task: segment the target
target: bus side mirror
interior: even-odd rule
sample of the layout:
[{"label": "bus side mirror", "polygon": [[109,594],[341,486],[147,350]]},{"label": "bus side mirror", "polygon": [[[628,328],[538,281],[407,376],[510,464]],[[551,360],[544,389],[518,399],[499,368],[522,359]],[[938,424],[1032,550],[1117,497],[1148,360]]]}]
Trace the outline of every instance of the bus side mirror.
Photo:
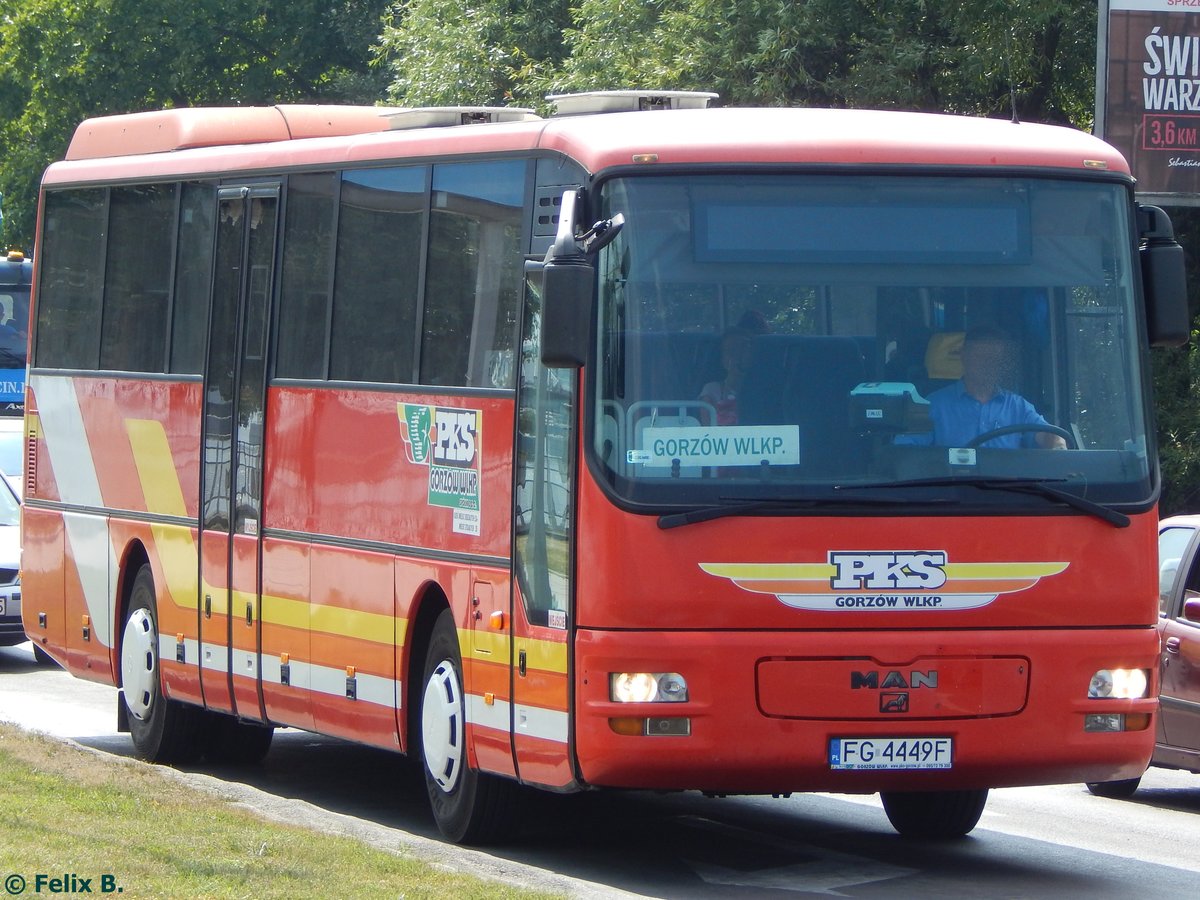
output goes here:
[{"label": "bus side mirror", "polygon": [[542,336],[541,357],[544,364],[553,367],[582,367],[586,358],[590,341],[594,302],[594,268],[585,258],[569,259],[551,260],[542,268],[542,285],[543,303],[541,332]]},{"label": "bus side mirror", "polygon": [[1170,219],[1161,208],[1139,205],[1137,212],[1141,244],[1139,252],[1144,296],[1146,305],[1147,331],[1150,345],[1155,347],[1178,346],[1186,344],[1190,338],[1191,323],[1189,314],[1185,263],[1183,249],[1175,239]]},{"label": "bus side mirror", "polygon": [[586,360],[591,339],[595,302],[595,268],[592,262],[596,254],[618,234],[623,226],[623,217],[619,214],[608,220],[597,221],[587,232],[576,234],[576,224],[582,208],[582,193],[575,190],[567,190],[563,195],[556,238],[542,265],[542,298],[541,357],[544,364],[553,367],[581,367]]}]

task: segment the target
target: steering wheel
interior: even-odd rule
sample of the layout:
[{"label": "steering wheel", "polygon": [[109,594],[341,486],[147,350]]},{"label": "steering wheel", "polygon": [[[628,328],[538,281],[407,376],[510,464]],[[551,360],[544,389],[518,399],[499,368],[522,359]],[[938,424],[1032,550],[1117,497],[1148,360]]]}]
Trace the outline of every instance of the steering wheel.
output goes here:
[{"label": "steering wheel", "polygon": [[966,444],[966,448],[977,448],[991,439],[1015,433],[1038,432],[1054,434],[1061,437],[1066,441],[1068,448],[1078,449],[1074,436],[1070,431],[1052,424],[1025,423],[1003,426],[978,435]]}]

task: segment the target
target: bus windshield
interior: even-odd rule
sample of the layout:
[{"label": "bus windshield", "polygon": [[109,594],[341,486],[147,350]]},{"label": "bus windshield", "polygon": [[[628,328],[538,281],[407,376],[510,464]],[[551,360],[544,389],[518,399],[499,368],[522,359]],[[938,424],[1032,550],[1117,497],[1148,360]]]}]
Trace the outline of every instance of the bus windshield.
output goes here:
[{"label": "bus windshield", "polygon": [[[865,503],[869,489],[908,485],[891,499],[943,501],[980,485],[1042,483],[1102,503],[1145,502],[1151,494],[1147,421],[1140,365],[1127,188],[1111,182],[1002,177],[727,173],[619,178],[602,186],[600,217],[623,213],[626,227],[599,257],[599,317],[590,443],[595,469],[623,501],[657,508],[768,500]],[[1028,491],[971,491],[972,501],[1003,506],[1035,503]]]}]

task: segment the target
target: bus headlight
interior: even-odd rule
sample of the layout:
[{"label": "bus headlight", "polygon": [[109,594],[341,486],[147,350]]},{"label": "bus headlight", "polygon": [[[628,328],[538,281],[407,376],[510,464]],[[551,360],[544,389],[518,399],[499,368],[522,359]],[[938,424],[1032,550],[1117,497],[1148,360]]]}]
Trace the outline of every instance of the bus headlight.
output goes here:
[{"label": "bus headlight", "polygon": [[627,673],[610,673],[610,699],[615,702],[628,703],[673,702],[683,702],[688,700],[688,691],[686,681],[682,676],[676,673]]},{"label": "bus headlight", "polygon": [[1149,684],[1149,672],[1143,669],[1101,669],[1093,675],[1088,687],[1088,697],[1094,699],[1141,699],[1146,697]]}]

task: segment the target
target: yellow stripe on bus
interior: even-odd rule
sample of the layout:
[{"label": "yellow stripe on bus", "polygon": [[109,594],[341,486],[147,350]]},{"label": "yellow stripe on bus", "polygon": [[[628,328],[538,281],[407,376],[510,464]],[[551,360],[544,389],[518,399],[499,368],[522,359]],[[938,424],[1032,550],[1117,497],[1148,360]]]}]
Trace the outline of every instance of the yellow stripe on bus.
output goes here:
[{"label": "yellow stripe on bus", "polygon": [[[474,631],[467,629],[459,629],[458,637],[462,659],[475,659],[486,662],[508,664],[511,635],[481,629]],[[566,675],[568,654],[566,643],[531,639],[522,637],[518,639],[518,647],[526,651],[526,665],[530,670]]]},{"label": "yellow stripe on bus", "polygon": [[[389,645],[404,642],[408,621],[382,614],[311,604],[305,601],[264,594],[261,607],[266,623]],[[129,419],[126,427],[148,511],[186,518],[186,506],[163,426],[158,421]],[[198,553],[191,526],[152,524],[151,530],[168,589],[174,603],[181,608],[196,610],[201,589],[213,598],[212,611],[216,614],[227,614],[227,590],[214,588],[206,582],[202,586],[197,583]],[[244,610],[247,602],[256,604],[257,597],[246,592],[234,591],[234,610]]]},{"label": "yellow stripe on bus", "polygon": [[125,423],[148,512],[185,518],[187,511],[180,483],[162,423],[151,420],[127,419]]}]

